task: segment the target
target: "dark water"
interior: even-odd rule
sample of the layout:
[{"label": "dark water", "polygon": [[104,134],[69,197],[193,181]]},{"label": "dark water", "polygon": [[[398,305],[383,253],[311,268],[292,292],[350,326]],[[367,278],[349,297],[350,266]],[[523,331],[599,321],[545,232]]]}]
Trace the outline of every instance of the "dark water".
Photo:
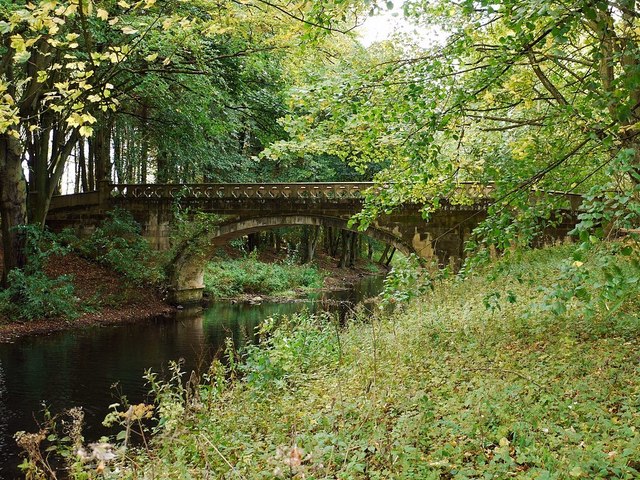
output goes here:
[{"label": "dark water", "polygon": [[169,361],[182,359],[186,370],[206,371],[206,364],[223,348],[226,337],[232,337],[237,346],[254,339],[254,328],[266,317],[297,312],[303,309],[326,309],[344,311],[363,299],[376,295],[381,289],[382,281],[381,277],[367,277],[348,290],[325,293],[305,302],[287,303],[264,303],[259,305],[216,303],[196,315],[111,327],[100,327],[54,334],[49,336],[25,338],[11,344],[0,344],[0,479],[16,478],[19,455],[13,436],[17,430],[38,431],[36,419],[42,419],[43,403],[53,412],[59,412],[74,406],[82,406],[86,416],[85,439],[95,440],[108,432],[100,425],[111,403],[118,402],[122,393],[134,404],[146,399],[147,389],[143,377],[145,370],[150,368],[157,372],[165,372]]}]

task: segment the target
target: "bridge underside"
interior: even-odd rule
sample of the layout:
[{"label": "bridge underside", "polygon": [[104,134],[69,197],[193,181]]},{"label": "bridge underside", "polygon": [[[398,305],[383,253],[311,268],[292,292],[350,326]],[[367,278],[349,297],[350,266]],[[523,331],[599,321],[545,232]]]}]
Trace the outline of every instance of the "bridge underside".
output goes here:
[{"label": "bridge underside", "polygon": [[[301,215],[273,215],[268,217],[259,217],[230,221],[215,227],[192,243],[184,255],[178,255],[173,264],[172,279],[172,302],[178,304],[187,304],[197,302],[201,300],[204,287],[204,268],[208,259],[212,257],[217,248],[226,244],[231,240],[250,234],[281,227],[296,226],[320,226],[353,231],[358,231],[348,226],[348,221],[342,218]],[[420,244],[412,245],[395,235],[380,229],[371,227],[362,233],[394,247],[406,254],[418,252],[415,247],[419,248],[425,246]],[[197,250],[198,254],[188,253]]]},{"label": "bridge underside", "polygon": [[[176,304],[187,304],[201,301],[204,286],[204,269],[207,261],[211,258],[218,247],[226,244],[231,240],[249,234],[285,226],[321,226],[354,231],[358,230],[348,225],[350,217],[359,210],[354,209],[346,213],[306,205],[306,213],[273,210],[245,212],[241,215],[228,215],[218,224],[201,233],[195,238],[187,240],[173,261],[170,274],[172,291],[171,301]],[[485,216],[480,210],[453,210],[437,212],[427,221],[423,220],[417,208],[413,209],[406,208],[380,218],[362,233],[396,248],[405,254],[414,253],[425,260],[436,260],[441,266],[450,265],[457,269],[464,256],[464,244],[479,221]],[[163,214],[141,215],[140,220],[147,219],[146,223],[142,222],[144,235],[160,250],[169,248],[170,223],[163,220]]]}]

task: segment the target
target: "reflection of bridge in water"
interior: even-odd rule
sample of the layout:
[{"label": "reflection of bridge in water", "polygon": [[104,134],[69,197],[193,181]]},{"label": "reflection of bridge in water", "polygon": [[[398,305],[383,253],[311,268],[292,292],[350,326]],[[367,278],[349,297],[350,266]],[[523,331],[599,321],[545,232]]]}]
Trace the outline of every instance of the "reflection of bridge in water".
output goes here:
[{"label": "reflection of bridge in water", "polygon": [[[128,184],[112,185],[105,182],[97,192],[58,196],[52,199],[47,223],[55,229],[70,225],[79,230],[92,229],[107,211],[117,207],[128,210],[141,225],[143,234],[157,250],[167,250],[170,245],[170,227],[177,209],[192,214],[203,212],[219,215],[220,221],[201,230],[178,251],[173,263],[172,284],[176,302],[198,301],[202,296],[204,266],[217,247],[234,238],[272,228],[300,225],[324,226],[357,231],[347,223],[351,217],[362,209],[366,190],[375,193],[376,185],[366,182],[330,183],[210,184],[152,184],[140,185]],[[363,233],[395,247],[405,253],[414,253],[425,259],[436,258],[441,265],[452,264],[456,267],[464,255],[464,244],[477,224],[484,219],[490,200],[479,193],[471,204],[459,205],[442,200],[439,209],[431,214],[428,220],[423,219],[418,204],[405,204],[376,219]],[[550,232],[555,237],[563,236],[573,225],[571,214],[569,221]],[[570,201],[569,209],[575,209],[579,196],[569,196]]]}]

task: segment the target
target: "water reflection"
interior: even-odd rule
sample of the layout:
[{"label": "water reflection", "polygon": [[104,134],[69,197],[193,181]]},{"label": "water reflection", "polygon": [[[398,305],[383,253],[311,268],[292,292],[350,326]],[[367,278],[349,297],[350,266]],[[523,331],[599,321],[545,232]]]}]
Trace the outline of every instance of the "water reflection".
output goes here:
[{"label": "water reflection", "polygon": [[181,315],[176,318],[155,320],[149,322],[58,333],[48,336],[24,338],[14,344],[0,344],[0,478],[7,479],[14,478],[19,455],[12,435],[19,430],[34,431],[38,428],[34,418],[42,418],[43,402],[55,413],[79,404],[85,409],[87,425],[84,433],[87,439],[96,439],[107,432],[101,424],[109,405],[119,400],[118,395],[123,394],[134,404],[146,399],[148,390],[142,377],[148,368],[165,373],[169,361],[182,359],[185,369],[203,372],[212,358],[224,348],[225,339],[230,336],[238,347],[255,340],[255,327],[266,317],[294,313],[304,309],[314,310],[337,304],[346,312],[346,305],[379,293],[382,279],[370,277],[356,285],[354,289],[316,296],[308,301],[281,304],[263,303],[259,305],[216,303],[197,315]]}]

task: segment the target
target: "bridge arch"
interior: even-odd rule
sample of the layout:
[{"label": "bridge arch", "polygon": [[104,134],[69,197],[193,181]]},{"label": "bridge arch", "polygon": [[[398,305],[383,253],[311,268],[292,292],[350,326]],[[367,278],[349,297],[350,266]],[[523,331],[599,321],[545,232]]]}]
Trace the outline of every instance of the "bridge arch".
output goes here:
[{"label": "bridge arch", "polygon": [[172,302],[178,304],[186,304],[200,302],[204,288],[204,271],[207,261],[213,257],[216,249],[231,240],[248,234],[288,226],[317,226],[332,227],[362,233],[384,243],[390,244],[405,254],[418,253],[413,245],[407,244],[400,234],[373,226],[362,232],[348,225],[348,219],[314,214],[306,215],[294,214],[288,215],[272,215],[234,220],[217,225],[196,237],[187,239],[178,252],[172,263],[170,278],[172,290]]}]

